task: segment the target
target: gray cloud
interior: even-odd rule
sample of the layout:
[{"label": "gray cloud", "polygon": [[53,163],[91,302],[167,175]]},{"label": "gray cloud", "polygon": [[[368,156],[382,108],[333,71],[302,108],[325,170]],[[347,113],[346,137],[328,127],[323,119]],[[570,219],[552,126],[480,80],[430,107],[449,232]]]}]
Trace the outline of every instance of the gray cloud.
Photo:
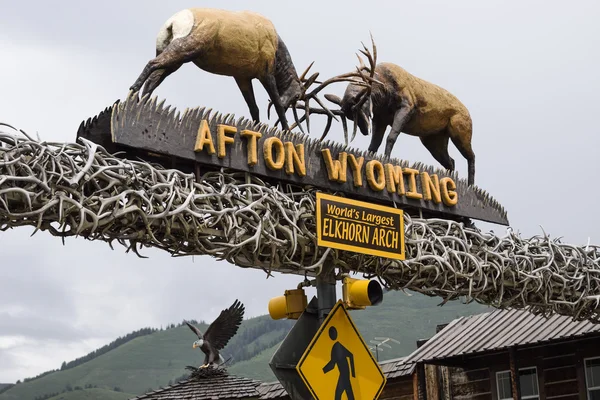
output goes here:
[{"label": "gray cloud", "polygon": [[[598,192],[594,177],[600,166],[597,150],[600,140],[595,123],[600,106],[597,47],[599,6],[593,1],[580,1],[568,6],[556,1],[463,1],[456,2],[424,1],[417,2],[355,1],[289,3],[266,1],[226,3],[229,9],[251,9],[271,18],[290,50],[299,71],[315,59],[314,69],[326,77],[353,69],[360,40],[368,43],[370,29],[377,41],[380,61],[394,61],[416,75],[451,90],[468,106],[474,121],[473,146],[477,156],[476,182],[507,207],[512,226],[526,236],[541,233],[540,225],[553,236],[562,236],[570,243],[600,242],[599,214],[593,211]],[[300,277],[281,275],[267,279],[262,271],[242,269],[208,257],[174,258],[154,248],[143,251],[150,259],[140,259],[118,247],[114,252],[105,244],[70,238],[63,247],[59,239],[42,232],[30,237],[29,227],[0,233],[0,313],[11,316],[0,324],[0,340],[17,335],[28,342],[0,348],[0,382],[11,381],[44,372],[142,326],[158,326],[188,318],[211,320],[237,297],[246,304],[248,317],[266,313],[268,299],[297,284]],[[105,1],[102,5],[67,0],[57,4],[38,1],[34,5],[14,2],[4,6],[0,40],[4,56],[0,68],[0,121],[11,123],[47,141],[73,141],[79,123],[126,95],[129,87],[154,53],[154,38],[161,24],[175,12],[190,5],[186,2]],[[187,64],[158,87],[156,94],[178,108],[206,106],[241,116],[250,114],[233,79],[209,74]],[[438,165],[416,138],[401,134],[394,149],[394,156]],[[254,84],[262,119],[266,118],[267,95],[258,83]],[[450,151],[460,174],[466,177],[466,162],[452,145]],[[506,228],[478,222],[478,226],[503,234]],[[367,147],[369,139],[358,134],[355,146]],[[329,138],[342,141],[341,129],[335,129]],[[315,120],[310,123],[317,132],[324,124]],[[202,6],[223,7],[222,3],[210,2]],[[43,348],[30,345],[47,340]],[[343,84],[331,90],[342,94]]]},{"label": "gray cloud", "polygon": [[31,312],[22,312],[15,316],[7,312],[0,312],[0,332],[6,336],[17,336],[24,335],[28,338],[43,341],[49,340],[64,341],[68,341],[79,340],[89,338],[89,333],[74,327],[71,320],[60,318],[56,319],[56,314],[45,314],[29,311]]}]

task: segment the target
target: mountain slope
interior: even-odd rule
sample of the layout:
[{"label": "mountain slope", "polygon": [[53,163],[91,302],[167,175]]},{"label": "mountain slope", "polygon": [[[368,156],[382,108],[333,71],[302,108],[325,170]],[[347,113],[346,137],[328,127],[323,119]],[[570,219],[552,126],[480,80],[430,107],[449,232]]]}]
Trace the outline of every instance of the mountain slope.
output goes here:
[{"label": "mountain slope", "polygon": [[[203,353],[190,347],[195,337],[186,326],[179,326],[136,338],[74,368],[58,371],[33,380],[16,385],[0,395],[0,400],[34,400],[52,393],[61,393],[69,385],[73,387],[91,385],[110,390],[117,386],[125,393],[141,394],[176,381],[186,374],[185,365],[200,365],[203,361]],[[417,294],[409,296],[401,292],[388,292],[380,306],[349,312],[367,344],[376,337],[391,337],[401,344],[391,343],[392,349],[386,348],[379,354],[380,361],[409,354],[416,348],[416,340],[433,336],[436,325],[449,322],[458,316],[475,314],[486,311],[486,307],[475,303],[464,305],[458,302],[450,302],[442,307],[436,306],[442,301],[436,297],[432,298]],[[271,381],[276,380],[268,365],[269,360],[295,321],[274,321],[267,315],[244,321],[237,334],[230,342],[223,353],[225,359],[233,355],[229,373],[256,379]],[[200,329],[206,329],[206,324],[200,324]]]}]

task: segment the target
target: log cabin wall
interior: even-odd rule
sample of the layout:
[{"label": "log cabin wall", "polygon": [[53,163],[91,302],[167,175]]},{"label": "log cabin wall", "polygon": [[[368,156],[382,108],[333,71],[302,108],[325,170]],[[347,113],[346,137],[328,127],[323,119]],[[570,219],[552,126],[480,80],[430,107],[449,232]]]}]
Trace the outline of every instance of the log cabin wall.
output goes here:
[{"label": "log cabin wall", "polygon": [[[521,369],[534,367],[536,371],[539,400],[588,400],[584,361],[588,358],[600,357],[600,338],[582,338],[582,339],[559,343],[542,345],[527,349],[517,349],[517,368]],[[447,366],[435,366],[438,380],[436,386],[437,396],[431,397],[432,390],[428,387],[428,400],[501,400],[498,393],[497,374],[509,370],[509,361],[508,350],[495,353],[476,356],[465,356],[460,359],[448,360]],[[432,378],[427,380],[428,385]]]},{"label": "log cabin wall", "polygon": [[381,400],[414,400],[413,377],[412,375],[388,380],[380,397],[378,398]]},{"label": "log cabin wall", "polygon": [[[577,400],[580,398],[578,376],[578,364],[582,364],[583,360],[578,360],[577,353],[577,349],[572,345],[565,345],[561,346],[553,346],[545,348],[544,354],[541,358],[541,365],[542,372],[539,373],[541,380],[540,384],[543,384],[545,399]],[[586,380],[583,375],[581,380]],[[582,398],[585,399],[585,391]]]},{"label": "log cabin wall", "polygon": [[[517,350],[517,363],[519,369],[535,367],[536,371],[539,396],[539,400],[588,400],[584,364],[584,358],[600,356],[600,340],[596,338],[585,339],[553,344],[548,344],[524,350]],[[497,372],[508,370],[508,362],[495,363],[491,366],[493,389],[493,400],[498,400],[497,383],[495,377]]]},{"label": "log cabin wall", "polygon": [[492,391],[492,385],[490,377],[490,372],[489,368],[481,366],[466,366],[464,367],[452,367],[448,368],[448,373],[450,393],[451,399],[462,400],[470,399],[487,400],[492,400],[491,389]]}]

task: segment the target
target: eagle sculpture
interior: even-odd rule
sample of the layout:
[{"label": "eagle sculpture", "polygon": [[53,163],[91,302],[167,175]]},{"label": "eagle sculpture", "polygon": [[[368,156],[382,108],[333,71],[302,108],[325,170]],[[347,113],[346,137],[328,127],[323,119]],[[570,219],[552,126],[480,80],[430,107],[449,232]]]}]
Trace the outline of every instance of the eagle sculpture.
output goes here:
[{"label": "eagle sculpture", "polygon": [[223,310],[213,323],[209,326],[204,334],[196,327],[185,321],[189,328],[197,335],[199,339],[193,343],[193,348],[199,348],[205,355],[204,364],[198,368],[206,368],[210,366],[219,366],[225,362],[224,358],[220,355],[219,350],[222,350],[236,333],[242,321],[245,309],[242,303],[236,299],[232,306],[227,309]]}]

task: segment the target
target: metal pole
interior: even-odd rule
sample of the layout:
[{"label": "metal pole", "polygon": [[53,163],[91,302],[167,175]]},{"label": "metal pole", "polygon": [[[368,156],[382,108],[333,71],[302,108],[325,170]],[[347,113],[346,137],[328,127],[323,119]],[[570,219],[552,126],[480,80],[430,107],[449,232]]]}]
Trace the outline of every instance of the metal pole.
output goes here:
[{"label": "metal pole", "polygon": [[379,362],[378,353],[378,345],[376,345],[376,358],[377,362]]},{"label": "metal pole", "polygon": [[336,285],[335,276],[331,273],[321,273],[316,278],[316,285],[318,308],[319,323],[322,323],[331,310],[335,305],[337,300],[336,291]]}]

